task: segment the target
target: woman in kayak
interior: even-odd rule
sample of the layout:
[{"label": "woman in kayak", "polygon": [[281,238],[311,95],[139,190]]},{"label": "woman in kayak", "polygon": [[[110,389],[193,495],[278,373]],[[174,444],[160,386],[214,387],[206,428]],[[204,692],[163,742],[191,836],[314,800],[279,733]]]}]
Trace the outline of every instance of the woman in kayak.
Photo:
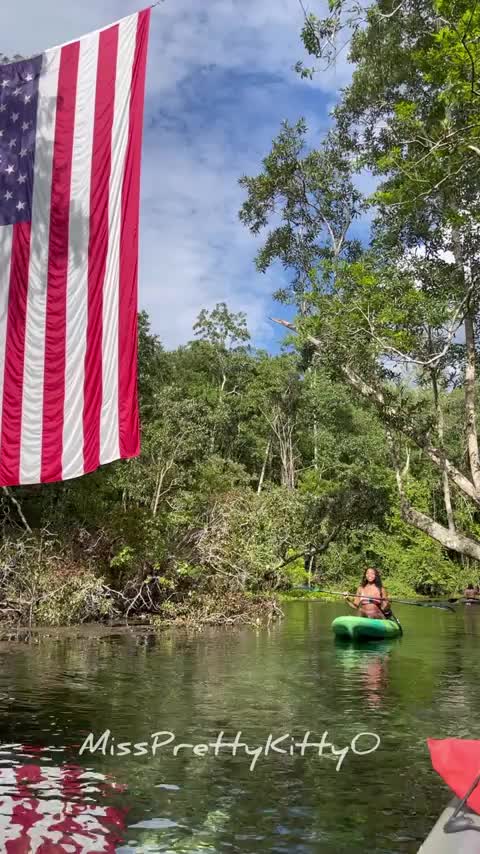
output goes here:
[{"label": "woman in kayak", "polygon": [[364,573],[361,583],[353,600],[347,597],[347,601],[350,606],[358,610],[360,615],[372,619],[383,619],[391,613],[389,605],[388,595],[386,590],[382,585],[381,577],[377,569],[372,568],[368,568]]}]

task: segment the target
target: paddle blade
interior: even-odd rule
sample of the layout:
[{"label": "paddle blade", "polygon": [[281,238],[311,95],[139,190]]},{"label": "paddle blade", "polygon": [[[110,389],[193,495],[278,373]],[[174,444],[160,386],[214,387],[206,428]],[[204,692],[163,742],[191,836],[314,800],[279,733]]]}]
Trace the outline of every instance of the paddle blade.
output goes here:
[{"label": "paddle blade", "polygon": [[[458,798],[463,799],[473,781],[480,771],[480,740],[448,738],[446,739],[427,739],[427,743],[430,753],[433,768],[453,791]],[[467,802],[468,806],[478,814],[480,814],[480,786],[478,786],[469,797]]]}]

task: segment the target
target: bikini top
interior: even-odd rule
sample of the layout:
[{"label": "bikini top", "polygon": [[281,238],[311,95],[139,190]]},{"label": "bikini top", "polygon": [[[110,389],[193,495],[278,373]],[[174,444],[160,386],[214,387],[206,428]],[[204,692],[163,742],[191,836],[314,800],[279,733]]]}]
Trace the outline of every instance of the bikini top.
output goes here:
[{"label": "bikini top", "polygon": [[376,596],[372,596],[360,595],[360,604],[365,604],[369,603],[377,605],[379,604],[382,597],[380,591]]}]

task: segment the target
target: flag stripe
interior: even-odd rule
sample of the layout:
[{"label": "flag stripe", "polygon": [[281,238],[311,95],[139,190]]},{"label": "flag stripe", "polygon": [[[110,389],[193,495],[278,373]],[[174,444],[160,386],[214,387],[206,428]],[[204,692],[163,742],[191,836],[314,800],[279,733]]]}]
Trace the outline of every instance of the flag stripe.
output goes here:
[{"label": "flag stripe", "polygon": [[88,318],[85,366],[83,423],[84,431],[84,472],[94,471],[100,465],[100,422],[102,399],[102,340],[103,288],[108,248],[108,238],[109,185],[111,170],[111,146],[118,38],[118,25],[100,34],[97,76],[90,196],[90,224],[88,286]]},{"label": "flag stripe", "polygon": [[122,192],[122,214],[120,278],[119,325],[119,424],[121,457],[132,457],[138,455],[140,449],[137,376],[138,240],[140,185],[140,156],[142,141],[147,48],[150,18],[150,8],[138,14],[136,47],[131,89],[129,137]]},{"label": "flag stripe", "polygon": [[23,388],[27,286],[30,250],[31,224],[22,222],[13,226],[6,343],[5,345],[8,358],[5,363],[0,447],[0,482],[7,486],[19,484],[22,410],[22,394],[18,392]]},{"label": "flag stripe", "polygon": [[80,41],[80,50],[72,163],[70,224],[66,316],[65,394],[63,436],[63,479],[69,479],[83,474],[83,421],[86,336],[88,310],[87,301],[91,158],[93,144],[95,92],[98,55],[99,33],[94,33]]},{"label": "flag stripe", "polygon": [[65,386],[66,301],[69,247],[69,223],[73,141],[79,50],[79,42],[62,49],[59,70],[56,122],[52,175],[51,215],[50,224],[45,343],[42,458],[41,479],[43,483],[62,479],[62,451]]},{"label": "flag stripe", "polygon": [[13,231],[13,225],[0,227],[0,429],[2,421],[4,373],[6,350],[6,342],[8,311],[8,304],[10,280],[10,266]]},{"label": "flag stripe", "polygon": [[130,17],[119,23],[119,43],[116,79],[115,106],[112,136],[112,167],[109,200],[109,248],[105,278],[103,308],[103,352],[102,356],[103,376],[103,399],[101,417],[101,430],[100,457],[103,464],[119,458],[118,389],[118,336],[119,302],[120,235],[122,203],[122,183],[128,139],[131,80],[136,45],[137,17]]},{"label": "flag stripe", "polygon": [[39,483],[41,476],[43,389],[46,305],[52,171],[60,50],[45,52],[40,78],[37,114],[37,130],[38,138],[36,143],[32,208],[31,251],[30,259],[25,340],[25,365],[22,410],[22,427],[20,483]]}]

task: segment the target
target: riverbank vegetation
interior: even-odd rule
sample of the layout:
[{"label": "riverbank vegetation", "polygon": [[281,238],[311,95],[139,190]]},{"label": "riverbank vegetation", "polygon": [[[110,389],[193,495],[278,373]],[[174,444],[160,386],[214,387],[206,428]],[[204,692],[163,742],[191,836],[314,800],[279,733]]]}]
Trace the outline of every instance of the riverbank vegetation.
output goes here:
[{"label": "riverbank vegetation", "polygon": [[[302,37],[316,67],[296,66],[305,79],[334,59],[346,38],[355,70],[333,113],[330,131],[318,148],[313,148],[305,121],[282,126],[258,174],[241,178],[246,198],[239,216],[247,228],[264,238],[256,261],[259,272],[278,262],[286,271],[285,285],[277,292],[278,320],[286,329],[285,348],[276,356],[252,348],[244,316],[221,304],[200,314],[189,343],[167,353],[142,314],[138,333],[143,455],[136,460],[114,464],[75,482],[5,490],[1,502],[0,590],[3,616],[17,622],[63,623],[111,619],[189,620],[194,613],[203,621],[257,620],[276,616],[275,594],[314,579],[323,586],[354,586],[366,562],[379,566],[391,593],[439,595],[461,589],[469,579],[477,580],[480,557],[480,457],[478,437],[478,346],[480,230],[479,10],[466,3],[377,0],[369,6],[335,0],[326,19],[307,16]],[[370,196],[359,190],[370,181]]]},{"label": "riverbank vegetation", "polygon": [[[140,459],[116,463],[77,481],[9,490],[2,498],[2,544],[0,550],[0,584],[3,616],[18,623],[65,624],[92,620],[143,619],[234,623],[276,618],[275,594],[306,582],[309,576],[328,586],[354,584],[367,561],[382,567],[392,591],[434,594],[455,589],[467,571],[459,558],[403,521],[382,424],[370,407],[320,366],[305,365],[305,353],[293,351],[273,356],[250,347],[244,318],[222,306],[202,314],[192,342],[169,353],[151,333],[145,315],[140,317],[140,389],[144,445]],[[434,473],[419,454],[412,453],[408,487],[427,512],[441,513],[441,493]],[[453,392],[446,411],[446,435],[455,430],[461,399]]]}]

